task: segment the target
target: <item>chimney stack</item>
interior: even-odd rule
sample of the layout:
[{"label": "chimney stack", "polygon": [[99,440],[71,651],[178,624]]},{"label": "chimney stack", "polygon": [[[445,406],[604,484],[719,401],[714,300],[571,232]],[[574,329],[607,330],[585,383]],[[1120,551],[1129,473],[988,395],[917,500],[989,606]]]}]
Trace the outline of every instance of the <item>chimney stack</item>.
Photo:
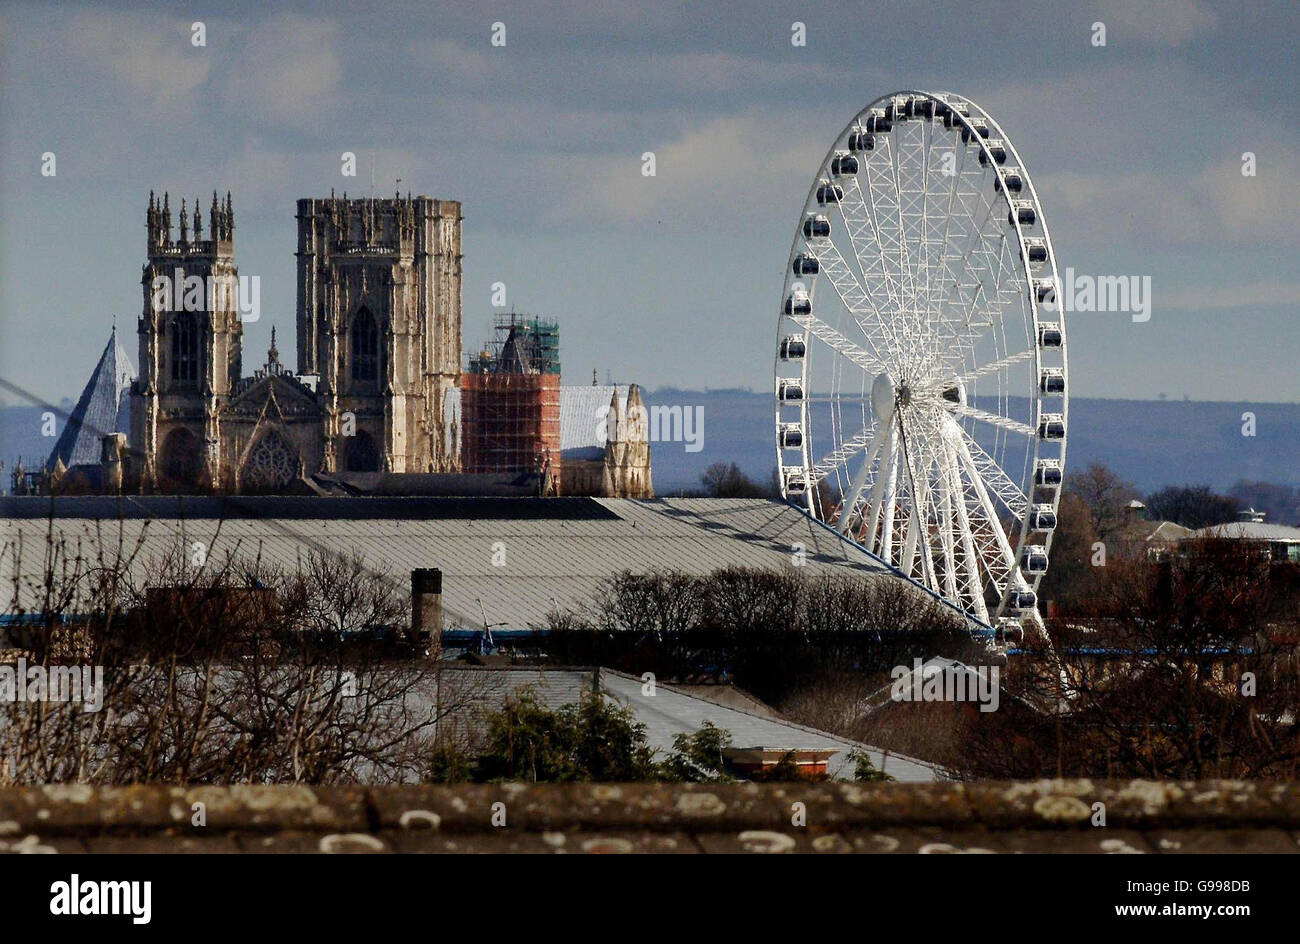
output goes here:
[{"label": "chimney stack", "polygon": [[417,643],[426,632],[430,638],[429,655],[435,658],[440,646],[440,639],[443,626],[442,611],[442,571],[433,567],[411,570],[412,624],[413,641]]},{"label": "chimney stack", "polygon": [[124,470],[124,460],[127,442],[127,435],[118,431],[102,436],[101,441],[101,470],[104,488],[111,494],[120,494],[123,488]]}]

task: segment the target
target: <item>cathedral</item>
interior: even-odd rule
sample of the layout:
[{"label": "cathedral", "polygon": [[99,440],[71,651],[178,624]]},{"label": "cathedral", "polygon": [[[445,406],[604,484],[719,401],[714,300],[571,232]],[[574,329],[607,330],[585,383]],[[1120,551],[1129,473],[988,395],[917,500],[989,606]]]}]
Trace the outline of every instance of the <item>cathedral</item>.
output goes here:
[{"label": "cathedral", "polygon": [[[487,470],[465,459],[482,454],[482,443],[461,436],[462,383],[472,379],[461,367],[461,203],[398,194],[391,199],[310,198],[297,201],[297,371],[280,363],[274,326],[264,366],[243,375],[243,318],[257,315],[257,279],[239,276],[234,253],[235,219],[231,196],[213,195],[205,223],[202,207],[182,200],[175,226],[170,194],[151,195],[146,215],[147,253],[142,275],[143,309],[137,325],[140,372],[134,373],[115,331],[43,469],[14,474],[14,491],[329,494],[599,494],[626,497],[652,497],[648,438],[640,392],[631,387],[563,387],[538,422],[563,434],[537,438],[539,454],[516,468]],[[611,415],[608,436],[599,436],[595,412]]]},{"label": "cathedral", "polygon": [[[191,220],[183,203],[177,230],[173,230],[169,195],[159,202],[151,195],[147,217],[148,255],[142,278],[144,309],[138,325],[140,373],[130,393],[130,452],[138,466],[129,470],[146,490],[286,491],[294,481],[316,472],[450,472],[458,466],[445,428],[444,407],[460,376],[461,302],[461,204],[422,196],[387,199],[302,199],[297,204],[297,373],[282,367],[273,341],[265,368],[242,377],[241,283],[234,260],[234,216],[229,194],[222,205],[214,195],[205,239],[198,205]],[[191,311],[189,290],[176,283],[169,294],[158,290],[177,280],[200,287],[201,304]]]}]

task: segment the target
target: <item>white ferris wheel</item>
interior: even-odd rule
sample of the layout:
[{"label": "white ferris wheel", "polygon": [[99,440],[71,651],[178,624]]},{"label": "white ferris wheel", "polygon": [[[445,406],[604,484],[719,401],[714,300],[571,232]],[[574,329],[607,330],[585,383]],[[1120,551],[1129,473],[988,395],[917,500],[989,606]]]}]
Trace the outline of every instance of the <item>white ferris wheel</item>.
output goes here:
[{"label": "white ferris wheel", "polygon": [[1065,328],[1058,293],[1056,258],[1035,189],[1010,139],[984,110],[958,94],[905,91],[882,97],[865,108],[841,131],[818,168],[797,228],[786,270],[778,322],[775,386],[776,448],[782,493],[899,570],[987,625],[1029,622],[1042,629],[1036,590],[1046,568],[1061,490],[1068,416]]}]

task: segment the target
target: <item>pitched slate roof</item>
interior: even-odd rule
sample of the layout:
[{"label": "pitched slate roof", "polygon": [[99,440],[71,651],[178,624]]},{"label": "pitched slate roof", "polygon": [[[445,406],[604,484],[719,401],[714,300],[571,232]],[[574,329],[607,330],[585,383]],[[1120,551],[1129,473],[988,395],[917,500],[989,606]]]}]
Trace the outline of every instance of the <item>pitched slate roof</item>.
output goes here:
[{"label": "pitched slate roof", "polygon": [[129,401],[127,395],[135,371],[125,351],[118,341],[115,326],[108,342],[46,463],[47,470],[53,468],[60,459],[66,468],[78,465],[99,463],[101,456],[101,440],[104,435],[114,432],[127,432],[129,428]]},{"label": "pitched slate roof", "polygon": [[438,679],[449,691],[443,703],[464,705],[455,720],[471,727],[482,724],[488,712],[499,710],[505,699],[530,690],[537,702],[551,710],[576,703],[597,689],[607,698],[630,709],[645,728],[646,743],[663,760],[672,754],[676,736],[698,732],[707,721],[731,734],[731,748],[830,752],[827,769],[832,779],[853,780],[857,760],[849,755],[855,751],[868,755],[875,767],[902,782],[932,782],[940,779],[937,766],[903,755],[885,753],[880,749],[775,716],[718,704],[667,684],[657,684],[652,695],[645,693],[641,679],[608,668],[546,667],[517,666],[484,668],[448,666]]},{"label": "pitched slate roof", "polygon": [[567,385],[561,387],[560,420],[562,458],[575,459],[604,459],[606,443],[606,417],[613,397],[617,391],[620,408],[626,413],[628,387],[619,388],[612,385]]}]

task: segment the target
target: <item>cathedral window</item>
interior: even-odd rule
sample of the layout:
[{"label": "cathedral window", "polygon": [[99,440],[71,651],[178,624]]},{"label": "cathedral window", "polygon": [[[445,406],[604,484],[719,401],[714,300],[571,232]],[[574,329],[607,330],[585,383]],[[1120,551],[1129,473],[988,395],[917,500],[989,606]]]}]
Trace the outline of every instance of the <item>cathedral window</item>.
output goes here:
[{"label": "cathedral window", "polygon": [[200,332],[197,317],[192,313],[182,313],[175,319],[172,334],[171,369],[172,380],[181,384],[197,384],[200,374]]},{"label": "cathedral window", "polygon": [[363,306],[354,318],[351,334],[351,375],[353,380],[362,381],[377,381],[379,374],[379,333],[377,323],[369,310]]}]

